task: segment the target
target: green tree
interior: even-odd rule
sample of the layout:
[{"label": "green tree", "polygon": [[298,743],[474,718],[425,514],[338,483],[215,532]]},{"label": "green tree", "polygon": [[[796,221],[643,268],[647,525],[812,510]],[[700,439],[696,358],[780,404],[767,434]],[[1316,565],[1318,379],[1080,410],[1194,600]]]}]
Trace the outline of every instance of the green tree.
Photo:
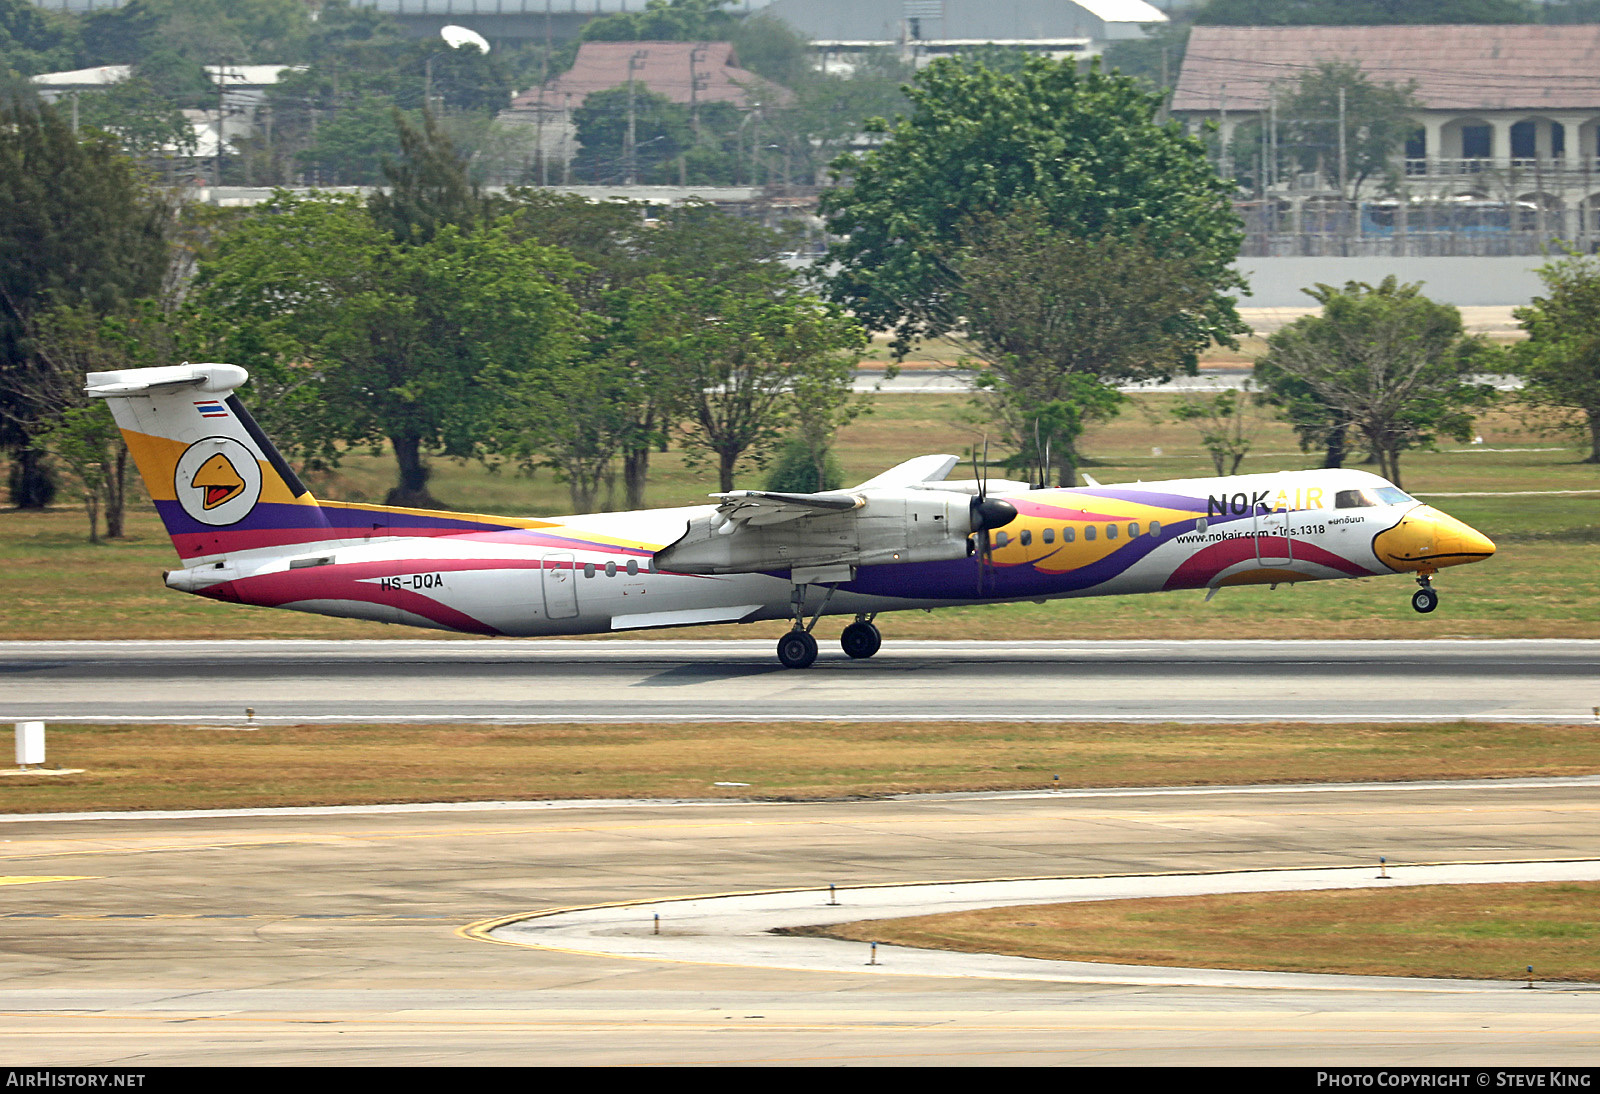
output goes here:
[{"label": "green tree", "polygon": [[1191,395],[1183,397],[1173,410],[1173,418],[1193,425],[1200,434],[1202,446],[1210,457],[1218,476],[1235,475],[1253,444],[1257,420],[1251,413],[1254,401],[1252,393],[1247,390],[1226,390],[1203,396]]},{"label": "green tree", "polygon": [[1129,78],[1035,58],[1017,76],[1006,76],[958,59],[937,61],[917,75],[911,117],[872,126],[885,139],[871,152],[839,158],[834,168],[845,180],[821,199],[831,233],[845,238],[829,254],[838,265],[829,292],[874,329],[893,328],[902,353],[915,338],[940,336],[957,326],[967,303],[950,289],[949,258],[964,245],[963,235],[978,216],[1002,217],[1019,204],[1032,204],[1049,225],[1089,238],[1142,232],[1151,248],[1188,258],[1215,289],[1199,310],[1171,319],[1200,337],[1227,336],[1239,326],[1232,300],[1221,291],[1238,283],[1229,268],[1242,238],[1226,187],[1211,168],[1198,141],[1154,119],[1160,101]]},{"label": "green tree", "polygon": [[1533,407],[1581,414],[1580,431],[1585,434],[1589,454],[1584,462],[1600,463],[1600,258],[1573,254],[1540,267],[1539,273],[1546,292],[1513,312],[1529,339],[1513,347],[1512,358],[1524,382],[1520,397]]},{"label": "green tree", "polygon": [[1122,401],[1115,388],[1123,382],[1169,379],[1177,370],[1193,370],[1211,335],[1181,318],[1206,307],[1216,288],[1191,257],[1151,245],[1143,230],[1086,238],[1050,225],[1044,211],[1029,203],[1006,215],[977,217],[965,233],[969,243],[947,261],[949,291],[963,299],[963,323],[948,336],[971,355],[980,390],[985,391],[1023,465],[1041,469],[1037,481],[1074,485],[1078,460],[1076,445],[1085,424],[1115,413]]},{"label": "green tree", "polygon": [[77,42],[76,28],[71,21],[55,13],[44,11],[29,0],[0,0],[0,72],[8,70],[27,76],[68,67],[73,63]]},{"label": "green tree", "polygon": [[825,390],[808,390],[804,398],[815,401],[846,400],[853,375],[851,355],[864,341],[858,324],[837,307],[801,293],[768,291],[730,283],[716,285],[695,277],[658,278],[654,300],[661,319],[641,340],[640,351],[656,360],[675,362],[682,387],[685,424],[681,439],[691,455],[710,459],[718,468],[720,490],[733,490],[735,470],[746,460],[761,467],[782,432],[795,419],[795,386],[812,384]]},{"label": "green tree", "polygon": [[172,328],[154,300],[141,300],[133,302],[119,314],[101,315],[88,306],[53,307],[35,316],[30,326],[31,343],[43,367],[36,373],[35,401],[49,409],[49,424],[40,436],[51,452],[72,471],[88,516],[91,542],[99,542],[99,523],[103,512],[108,538],[123,536],[129,451],[104,401],[88,399],[83,390],[86,373],[163,365],[177,361]]},{"label": "green tree", "polygon": [[[1211,168],[1198,141],[1154,120],[1160,99],[1126,77],[1033,58],[1014,76],[959,59],[937,61],[917,76],[911,117],[878,128],[886,138],[876,150],[836,162],[845,183],[822,197],[831,232],[848,238],[832,249],[831,295],[874,329],[893,329],[897,354],[923,337],[962,337],[975,357],[1013,444],[1033,452],[1023,462],[1037,464],[1047,448],[1062,482],[1072,482],[1077,456],[1073,445],[1085,422],[1114,411],[1117,401],[1108,386],[1119,379],[1160,377],[1195,368],[1199,351],[1213,338],[1228,341],[1243,328],[1226,291],[1241,284],[1230,266],[1242,238],[1226,187]],[[1088,298],[1085,262],[1112,261],[1126,277],[1096,283]],[[1094,330],[1093,347],[1078,348],[1063,333],[1073,322]],[[1126,306],[1138,299],[1137,322]]]},{"label": "green tree", "polygon": [[374,222],[392,233],[401,244],[427,243],[447,224],[468,231],[492,217],[496,206],[468,175],[466,159],[442,130],[432,112],[424,111],[420,130],[395,111],[393,118],[401,146],[401,157],[384,163],[382,171],[389,188],[373,193],[367,204]]},{"label": "green tree", "polygon": [[1349,281],[1342,289],[1322,284],[1305,291],[1322,306],[1322,315],[1302,317],[1273,335],[1257,368],[1257,379],[1269,393],[1288,376],[1304,386],[1326,410],[1329,427],[1343,425],[1360,436],[1379,465],[1381,474],[1400,487],[1400,455],[1408,449],[1431,446],[1440,434],[1464,441],[1471,435],[1472,412],[1493,398],[1493,388],[1472,382],[1473,374],[1496,369],[1499,353],[1482,338],[1465,335],[1458,309],[1427,299],[1416,284],[1400,284],[1392,275],[1377,286]]},{"label": "green tree", "polygon": [[219,240],[214,257],[202,263],[192,297],[191,322],[208,349],[258,372],[265,418],[302,460],[323,466],[337,462],[345,445],[391,443],[399,473],[389,504],[436,506],[427,489],[431,456],[482,457],[495,446],[505,400],[569,361],[577,334],[574,307],[562,284],[570,275],[569,257],[517,236],[504,225],[468,234],[448,224],[425,243],[402,246],[354,200],[281,196]]},{"label": "green tree", "polygon": [[29,340],[30,325],[39,313],[52,306],[85,306],[100,314],[114,313],[133,300],[157,295],[167,266],[172,212],[164,196],[152,190],[111,138],[95,132],[75,136],[68,122],[52,108],[0,104],[0,449],[12,455],[12,503],[31,508],[48,502],[48,478],[35,435],[49,424],[47,409],[32,399],[43,364]]},{"label": "green tree", "polygon": [[[1393,191],[1399,184],[1394,165],[1394,158],[1417,127],[1413,113],[1423,108],[1415,93],[1415,81],[1404,85],[1375,83],[1354,63],[1323,61],[1313,70],[1304,74],[1292,94],[1279,104],[1279,114],[1285,121],[1283,143],[1301,162],[1301,170],[1318,172],[1332,187],[1345,180],[1347,197],[1356,198],[1368,180],[1380,182],[1386,190]],[[1344,166],[1340,161],[1340,92],[1344,93]],[[1260,146],[1259,129],[1244,136],[1252,150]]]},{"label": "green tree", "polygon": [[[572,115],[579,151],[573,162],[573,173],[588,181],[617,184],[625,181],[632,169],[634,179],[651,184],[676,181],[676,160],[693,142],[688,108],[638,84],[631,91],[625,86],[589,94]],[[630,160],[628,142],[629,97],[633,100],[633,146]]]},{"label": "green tree", "polygon": [[1208,0],[1194,14],[1195,25],[1253,25],[1272,26],[1297,25],[1491,24],[1535,22],[1536,10],[1527,0]]},{"label": "green tree", "polygon": [[725,10],[733,0],[647,0],[644,10],[637,12],[622,12],[596,18],[584,24],[579,36],[579,41],[726,41],[737,26],[738,18]]},{"label": "green tree", "polygon": [[174,154],[192,156],[196,152],[196,140],[193,128],[178,107],[165,97],[147,80],[136,76],[102,91],[80,95],[78,102],[79,126],[93,126],[114,135],[128,155],[143,158]]}]

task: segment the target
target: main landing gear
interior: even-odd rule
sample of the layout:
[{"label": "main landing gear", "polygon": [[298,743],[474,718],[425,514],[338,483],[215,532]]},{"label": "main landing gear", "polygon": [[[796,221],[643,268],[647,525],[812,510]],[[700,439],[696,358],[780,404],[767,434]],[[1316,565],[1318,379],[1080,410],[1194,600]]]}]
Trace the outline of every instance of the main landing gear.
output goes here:
[{"label": "main landing gear", "polygon": [[840,639],[842,649],[850,658],[861,659],[872,657],[880,649],[882,640],[880,632],[871,621],[872,617],[859,618],[845,628]]},{"label": "main landing gear", "polygon": [[1416,579],[1420,589],[1412,596],[1412,606],[1416,612],[1425,614],[1430,613],[1436,609],[1439,603],[1439,594],[1431,586],[1431,575],[1423,574]]},{"label": "main landing gear", "polygon": [[[833,594],[835,586],[830,585],[826,596],[808,625],[804,619],[805,586],[795,586],[791,600],[794,616],[794,628],[778,640],[776,651],[779,661],[787,668],[805,668],[814,663],[818,655],[818,643],[811,632]],[[881,647],[881,634],[874,624],[875,615],[861,614],[843,632],[840,640],[843,651],[853,659],[872,657]]]}]

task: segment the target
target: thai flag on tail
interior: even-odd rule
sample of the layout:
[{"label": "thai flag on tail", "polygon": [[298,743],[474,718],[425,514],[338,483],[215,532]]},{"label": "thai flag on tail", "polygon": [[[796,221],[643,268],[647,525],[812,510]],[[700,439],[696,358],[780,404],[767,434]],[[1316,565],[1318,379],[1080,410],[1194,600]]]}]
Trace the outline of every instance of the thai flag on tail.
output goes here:
[{"label": "thai flag on tail", "polygon": [[228,413],[224,405],[220,402],[213,400],[209,401],[197,401],[193,404],[203,418],[216,418],[227,417]]}]

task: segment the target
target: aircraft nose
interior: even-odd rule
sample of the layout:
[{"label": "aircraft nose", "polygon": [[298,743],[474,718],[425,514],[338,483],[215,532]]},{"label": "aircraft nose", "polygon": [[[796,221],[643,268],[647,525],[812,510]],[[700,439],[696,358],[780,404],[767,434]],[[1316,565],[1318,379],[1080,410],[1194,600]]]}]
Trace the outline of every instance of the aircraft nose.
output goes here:
[{"label": "aircraft nose", "polygon": [[1448,515],[1435,511],[1435,545],[1440,554],[1458,556],[1464,561],[1475,561],[1493,556],[1496,552],[1495,544],[1485,535],[1469,525]]},{"label": "aircraft nose", "polygon": [[1396,526],[1378,535],[1374,543],[1380,557],[1395,570],[1410,571],[1465,564],[1493,556],[1496,549],[1492,541],[1472,527],[1429,506],[1420,506],[1406,513]]}]

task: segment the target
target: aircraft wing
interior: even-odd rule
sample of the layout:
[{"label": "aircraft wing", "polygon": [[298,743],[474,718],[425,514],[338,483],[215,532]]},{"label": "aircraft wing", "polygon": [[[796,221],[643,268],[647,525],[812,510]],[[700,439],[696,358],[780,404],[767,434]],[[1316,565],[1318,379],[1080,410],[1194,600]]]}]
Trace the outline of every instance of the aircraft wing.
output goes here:
[{"label": "aircraft wing", "polygon": [[756,491],[736,491],[710,495],[722,500],[712,524],[726,534],[741,524],[764,526],[810,516],[852,511],[866,504],[863,498],[845,492],[795,493]]}]

